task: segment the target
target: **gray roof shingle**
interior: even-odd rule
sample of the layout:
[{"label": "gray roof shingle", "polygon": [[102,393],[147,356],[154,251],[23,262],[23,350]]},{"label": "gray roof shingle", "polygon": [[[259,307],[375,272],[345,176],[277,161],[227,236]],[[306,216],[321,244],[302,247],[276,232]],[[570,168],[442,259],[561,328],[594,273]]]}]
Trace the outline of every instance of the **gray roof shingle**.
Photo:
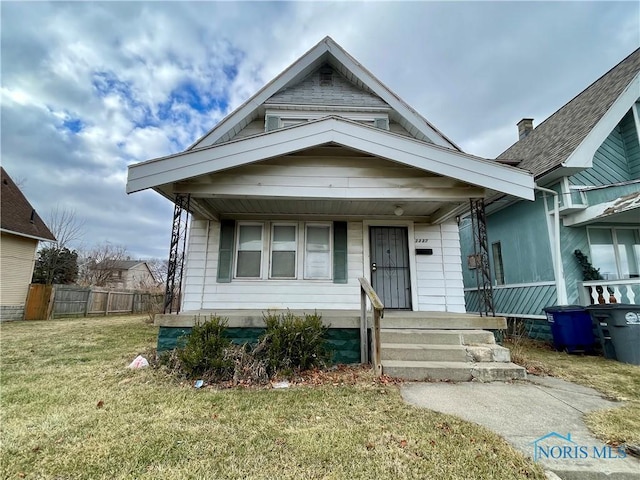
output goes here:
[{"label": "gray roof shingle", "polygon": [[497,160],[519,160],[518,167],[530,171],[537,178],[561,165],[580,144],[640,71],[640,48],[636,50],[535,128],[523,139],[517,142],[497,157]]}]

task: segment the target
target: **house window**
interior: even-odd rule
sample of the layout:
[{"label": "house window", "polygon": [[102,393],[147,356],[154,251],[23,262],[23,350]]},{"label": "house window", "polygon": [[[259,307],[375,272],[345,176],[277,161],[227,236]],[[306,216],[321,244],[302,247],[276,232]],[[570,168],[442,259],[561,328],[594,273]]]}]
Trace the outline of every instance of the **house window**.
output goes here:
[{"label": "house window", "polygon": [[307,224],[305,234],[305,251],[304,274],[304,279],[327,279],[331,278],[331,269],[332,265],[331,256],[331,229],[330,225],[314,224]]},{"label": "house window", "polygon": [[495,277],[496,285],[504,285],[505,283],[503,264],[503,261],[501,251],[501,242],[496,242],[492,244],[492,249],[494,265],[494,273]]},{"label": "house window", "polygon": [[296,277],[297,229],[295,225],[276,225],[272,226],[271,241],[271,245],[270,278],[294,278]]},{"label": "house window", "polygon": [[603,279],[608,280],[636,278],[640,278],[640,229],[619,227],[613,228],[592,227],[588,229],[588,234],[592,265],[599,270]]},{"label": "house window", "polygon": [[241,278],[261,278],[262,253],[263,247],[263,225],[259,224],[239,224],[238,229],[238,238],[236,268],[236,277]]}]

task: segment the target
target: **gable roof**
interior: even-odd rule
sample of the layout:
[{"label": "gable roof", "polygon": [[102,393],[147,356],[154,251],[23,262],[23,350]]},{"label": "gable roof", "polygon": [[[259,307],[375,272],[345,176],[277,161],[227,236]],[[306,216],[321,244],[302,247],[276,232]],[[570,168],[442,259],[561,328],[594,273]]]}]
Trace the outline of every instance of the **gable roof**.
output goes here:
[{"label": "gable roof", "polygon": [[[377,95],[365,88],[361,88],[351,82],[329,64],[325,63],[320,67],[297,84],[285,87],[265,101],[265,106],[278,105],[296,105],[341,106],[351,106],[354,102],[360,107],[365,107],[375,109],[390,109],[389,105]],[[322,88],[322,84],[330,83],[331,88]]]},{"label": "gable roof", "polygon": [[55,241],[56,239],[49,229],[8,174],[3,167],[0,167],[1,177],[0,214],[0,231],[43,241]]},{"label": "gable roof", "polygon": [[522,170],[470,155],[448,148],[428,143],[336,116],[328,116],[320,119],[233,141],[168,156],[129,166],[127,193],[153,188],[162,193],[163,186],[186,179],[209,174],[314,147],[329,144],[335,144],[475,185],[527,199],[533,199],[533,180],[530,174]]},{"label": "gable roof", "polygon": [[140,264],[146,264],[146,262],[139,260],[117,260],[113,261],[107,261],[108,265],[108,269],[117,270],[128,270]]},{"label": "gable roof", "polygon": [[[639,79],[640,65],[640,48],[636,50],[535,128],[524,138],[513,145],[497,157],[497,160],[519,160],[518,167],[529,171],[538,178],[561,166],[586,168],[591,166],[593,155],[597,149],[640,95]],[[579,151],[584,148],[584,152]]]},{"label": "gable roof", "polygon": [[206,147],[218,142],[228,141],[239,131],[258,116],[258,110],[273,96],[298,84],[323,65],[328,64],[350,82],[358,87],[375,95],[392,108],[390,117],[419,139],[460,151],[460,148],[445,136],[360,64],[332,39],[327,36],[290,66],[229,115],[222,120],[211,130],[187,149]]}]

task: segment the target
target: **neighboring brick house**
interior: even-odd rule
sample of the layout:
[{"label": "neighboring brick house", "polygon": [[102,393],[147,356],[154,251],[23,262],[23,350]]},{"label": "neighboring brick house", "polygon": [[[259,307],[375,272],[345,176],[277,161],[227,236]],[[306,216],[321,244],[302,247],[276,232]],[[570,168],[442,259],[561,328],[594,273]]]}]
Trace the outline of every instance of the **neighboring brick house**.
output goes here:
[{"label": "neighboring brick house", "polygon": [[115,289],[134,290],[145,290],[158,287],[159,283],[146,262],[139,260],[114,260],[101,263],[95,268],[109,272],[104,277],[104,286]]},{"label": "neighboring brick house", "polygon": [[23,194],[4,169],[0,166],[1,174],[0,218],[0,320],[19,320],[23,318],[25,303],[34,268],[37,248],[40,241],[56,241],[55,237],[36,212]]}]

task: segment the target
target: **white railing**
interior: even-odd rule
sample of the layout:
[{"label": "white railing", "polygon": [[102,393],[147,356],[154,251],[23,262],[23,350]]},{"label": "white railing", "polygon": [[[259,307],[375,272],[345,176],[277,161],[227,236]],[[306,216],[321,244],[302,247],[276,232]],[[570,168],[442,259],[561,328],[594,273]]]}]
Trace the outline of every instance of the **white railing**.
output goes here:
[{"label": "white railing", "polygon": [[578,285],[580,296],[581,304],[585,305],[596,304],[621,303],[634,304],[640,304],[640,279],[617,280],[603,280],[579,282]]}]

